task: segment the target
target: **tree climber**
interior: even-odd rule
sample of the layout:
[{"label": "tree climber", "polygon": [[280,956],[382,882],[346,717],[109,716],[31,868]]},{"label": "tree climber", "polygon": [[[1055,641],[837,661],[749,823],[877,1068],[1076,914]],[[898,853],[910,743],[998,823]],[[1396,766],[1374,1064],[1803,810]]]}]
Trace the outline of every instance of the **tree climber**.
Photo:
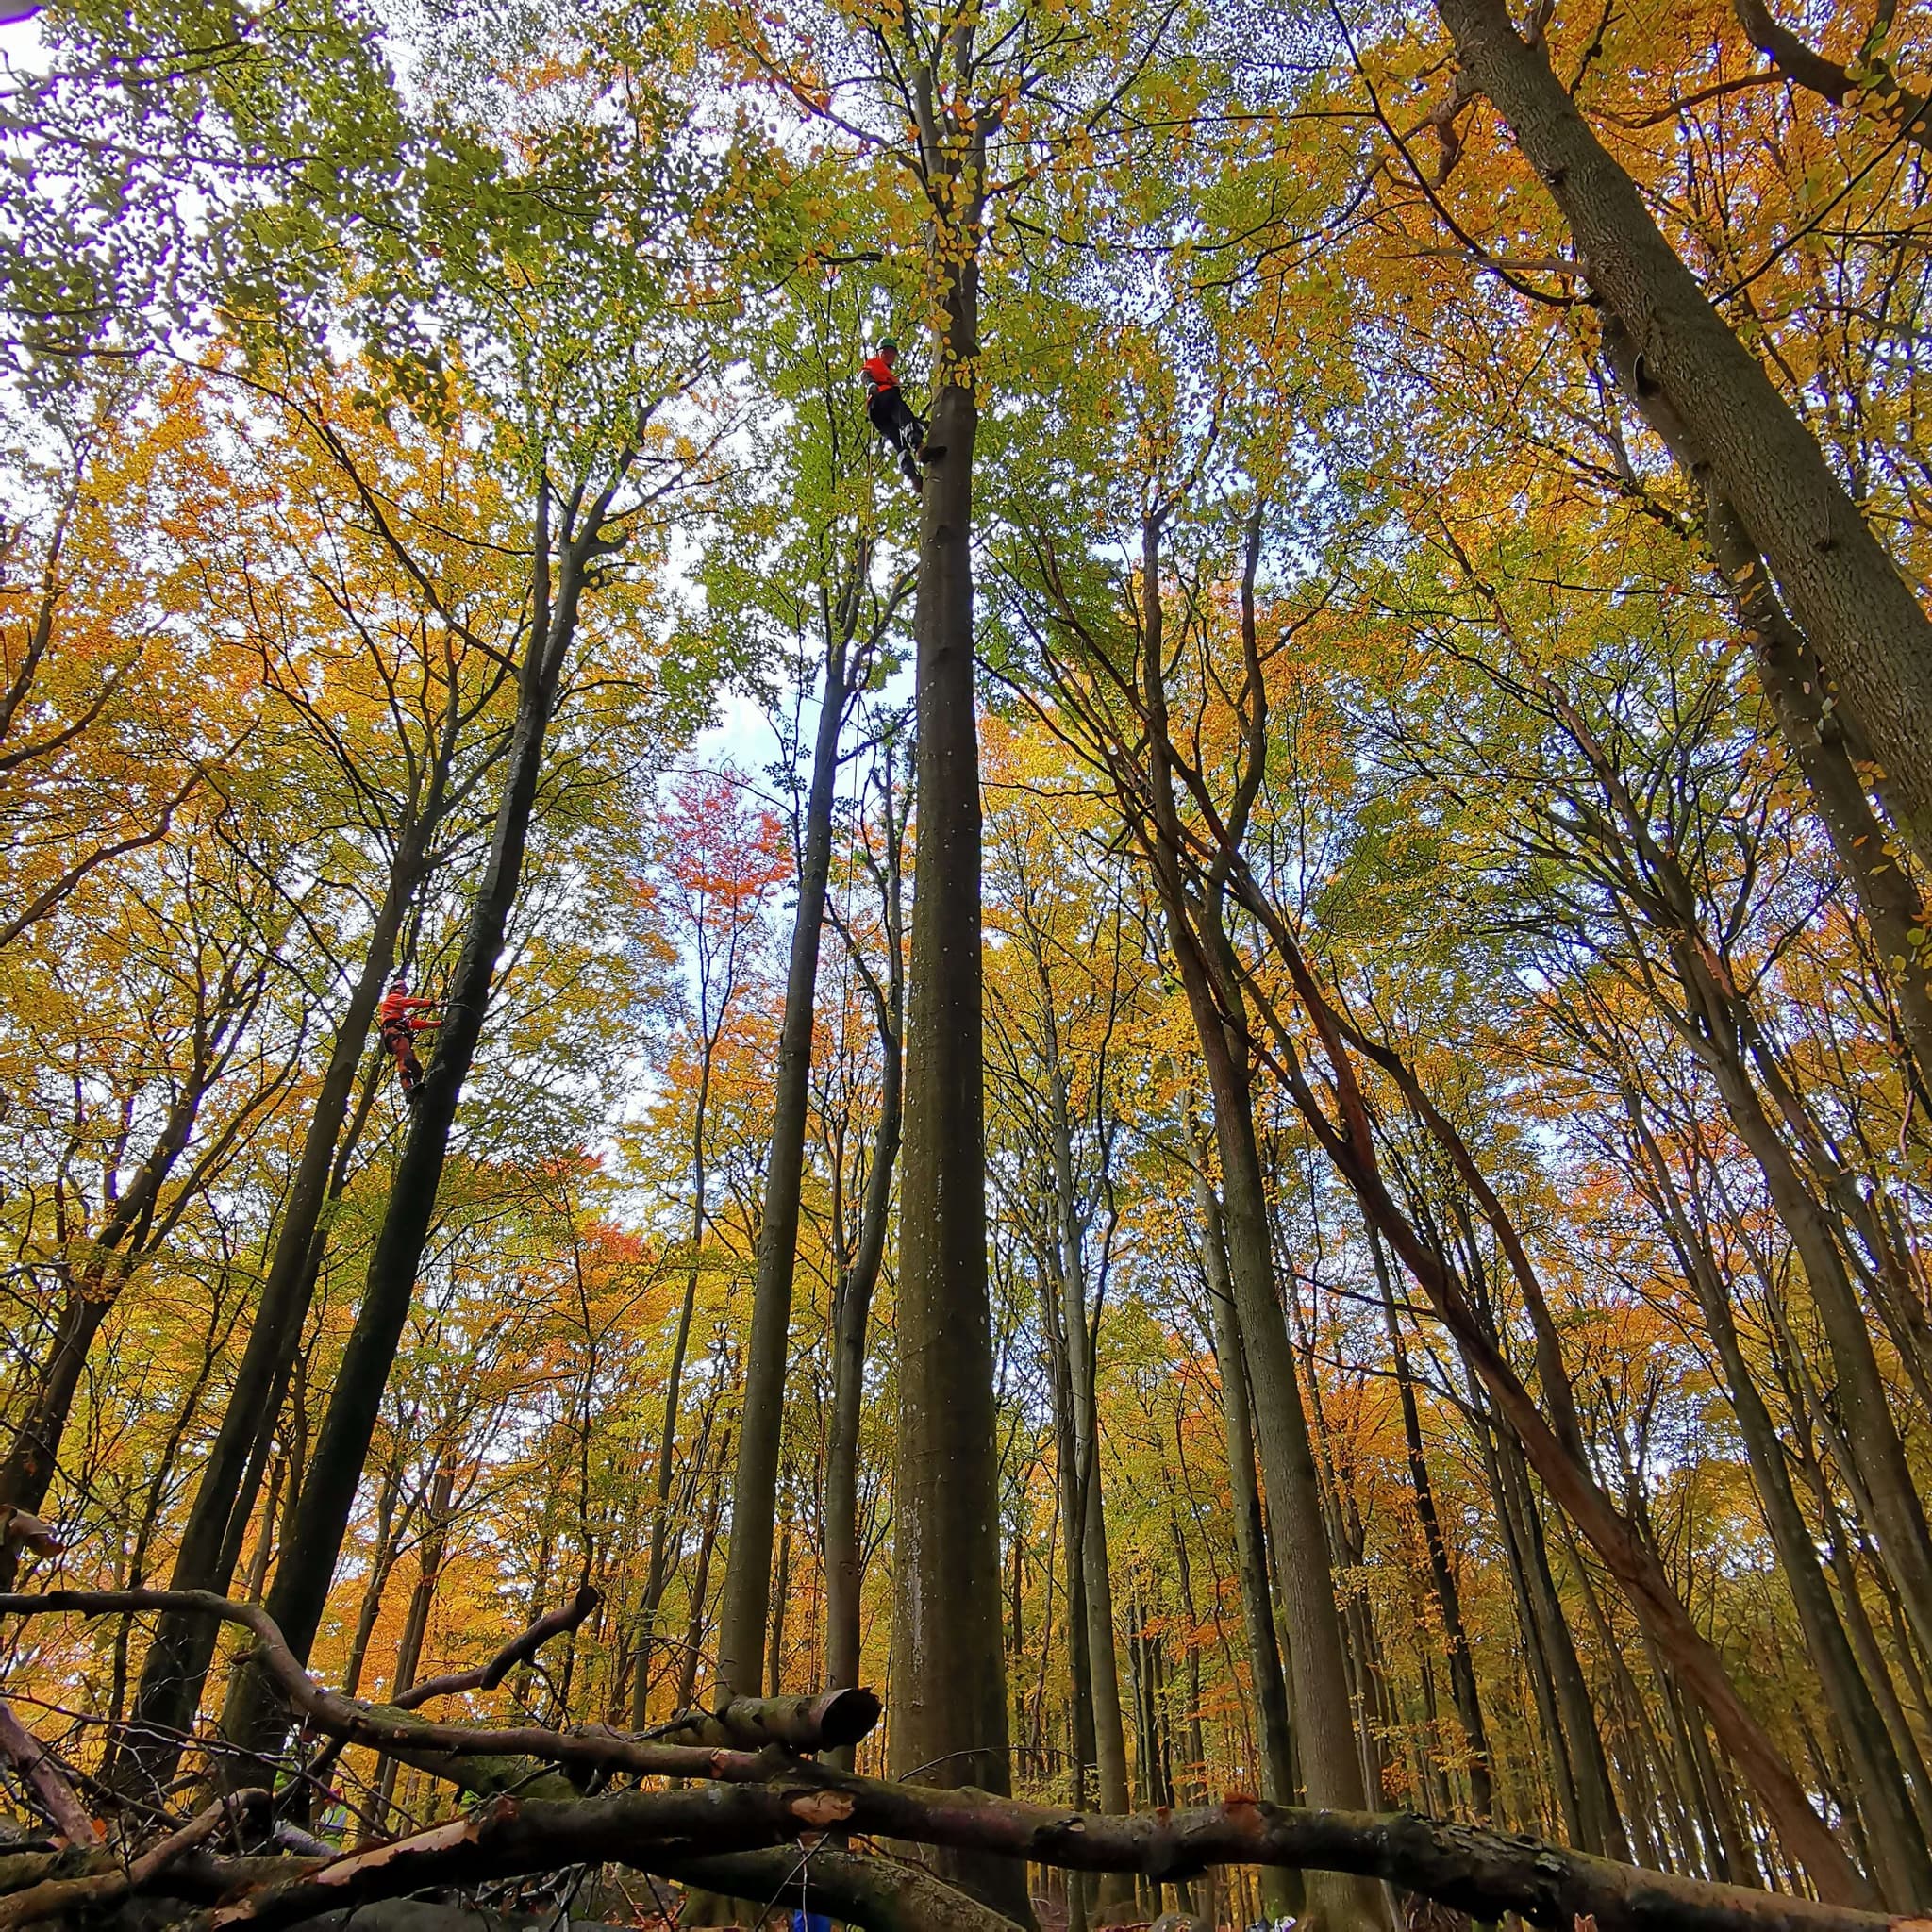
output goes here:
[{"label": "tree climber", "polygon": [[414,1036],[421,1031],[436,1029],[441,1023],[422,1016],[424,1009],[432,1008],[438,1003],[426,997],[411,996],[406,975],[398,974],[377,1008],[379,1045],[394,1058],[404,1100],[413,1104],[425,1073],[414,1048]]},{"label": "tree climber", "polygon": [[934,461],[944,455],[943,446],[930,446],[925,443],[926,425],[907,403],[893,369],[900,348],[895,339],[889,336],[881,340],[876,352],[861,363],[869,418],[887,442],[899,453],[901,469],[917,491],[923,485],[918,463]]}]

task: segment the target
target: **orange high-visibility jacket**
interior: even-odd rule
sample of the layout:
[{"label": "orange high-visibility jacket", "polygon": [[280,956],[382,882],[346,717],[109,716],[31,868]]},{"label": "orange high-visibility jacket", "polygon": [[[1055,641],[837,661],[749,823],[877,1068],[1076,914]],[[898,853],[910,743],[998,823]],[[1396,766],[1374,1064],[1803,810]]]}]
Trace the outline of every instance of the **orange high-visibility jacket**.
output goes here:
[{"label": "orange high-visibility jacket", "polygon": [[406,1025],[412,1031],[423,1030],[426,1023],[417,1016],[418,1009],[435,1005],[434,1001],[425,997],[415,997],[391,988],[378,1005],[377,1015],[380,1030],[388,1030],[399,1024]]}]

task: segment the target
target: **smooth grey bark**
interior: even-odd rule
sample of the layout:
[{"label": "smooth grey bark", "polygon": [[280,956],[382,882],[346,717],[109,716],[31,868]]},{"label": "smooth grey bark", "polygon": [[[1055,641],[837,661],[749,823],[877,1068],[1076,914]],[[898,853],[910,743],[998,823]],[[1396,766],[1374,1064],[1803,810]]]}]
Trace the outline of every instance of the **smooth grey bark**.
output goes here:
[{"label": "smooth grey bark", "polygon": [[892,768],[889,746],[881,792],[885,849],[874,875],[880,891],[885,944],[883,978],[854,954],[873,1002],[880,1056],[880,1098],[856,1241],[835,1285],[833,1310],[832,1414],[827,1437],[825,1488],[827,1683],[831,1689],[858,1684],[860,1665],[860,1595],[863,1567],[858,1504],[858,1447],[871,1304],[882,1271],[903,1124],[904,968],[901,858],[904,821],[893,794]]},{"label": "smooth grey bark", "polygon": [[[999,1476],[988,1280],[982,1043],[981,825],[974,670],[973,465],[978,417],[979,291],[976,241],[985,184],[985,125],[941,133],[928,69],[923,72],[920,144],[937,233],[950,252],[943,263],[939,383],[929,441],[946,452],[925,474],[916,612],[917,796],[898,1281],[899,1413],[893,1503],[895,1590],[892,1649],[891,1763],[893,1775],[1008,1792],[1009,1727],[1000,1579]],[[940,1874],[1023,1924],[1032,1919],[1023,1871],[996,1858],[951,1852],[934,1859]],[[970,71],[971,25],[954,55]]]},{"label": "smooth grey bark", "polygon": [[[1246,1366],[1234,1308],[1219,1201],[1206,1173],[1197,1166],[1194,1182],[1212,1343],[1221,1391],[1236,1550],[1249,1667],[1256,1696],[1262,1796],[1278,1805],[1297,1802],[1293,1743],[1286,1685],[1277,1643],[1263,1518],[1257,1476]],[[1306,1903],[1300,1874],[1270,1867],[1259,1874],[1264,1905],[1271,1916],[1299,1916]]]}]

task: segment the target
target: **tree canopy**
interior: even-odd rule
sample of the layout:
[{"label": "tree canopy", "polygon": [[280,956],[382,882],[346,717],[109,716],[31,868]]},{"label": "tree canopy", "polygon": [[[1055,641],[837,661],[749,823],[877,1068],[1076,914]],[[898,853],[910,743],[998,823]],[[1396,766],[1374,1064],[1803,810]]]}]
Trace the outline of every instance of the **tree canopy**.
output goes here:
[{"label": "tree canopy", "polygon": [[52,0],[0,24],[0,1925],[308,1925],[348,1907],[407,1932],[530,1923],[750,1924],[792,1908],[874,1928],[1298,1923],[1335,1932],[1524,1921],[1568,1932],[1861,1928],[1932,1913],[1932,576],[1928,22],[1904,8],[1711,0],[1206,7],[1197,0],[466,0],[131,7]]}]

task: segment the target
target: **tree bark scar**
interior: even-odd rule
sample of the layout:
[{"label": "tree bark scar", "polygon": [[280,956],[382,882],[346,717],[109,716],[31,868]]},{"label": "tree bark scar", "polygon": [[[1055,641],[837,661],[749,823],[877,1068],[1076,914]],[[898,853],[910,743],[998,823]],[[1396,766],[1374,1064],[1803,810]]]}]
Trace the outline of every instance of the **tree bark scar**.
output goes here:
[{"label": "tree bark scar", "polygon": [[844,1793],[830,1791],[815,1791],[790,1800],[788,1807],[795,1818],[808,1826],[824,1827],[841,1823],[850,1817],[855,1807],[853,1799]]}]

